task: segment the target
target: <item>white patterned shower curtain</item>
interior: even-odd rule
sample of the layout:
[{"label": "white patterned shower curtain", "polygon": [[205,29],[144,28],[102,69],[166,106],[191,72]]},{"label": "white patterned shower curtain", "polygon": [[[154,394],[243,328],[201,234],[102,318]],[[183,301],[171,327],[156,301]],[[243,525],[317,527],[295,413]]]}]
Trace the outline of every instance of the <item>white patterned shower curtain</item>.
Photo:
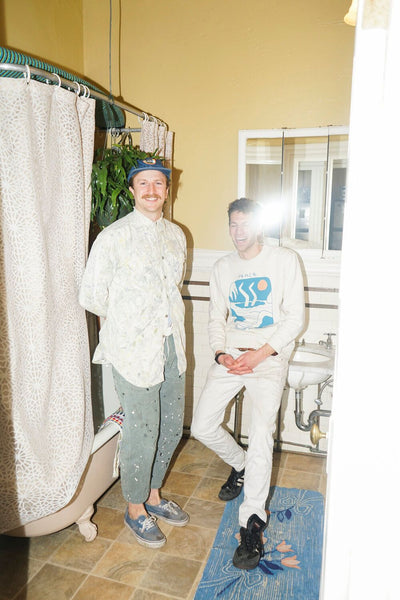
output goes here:
[{"label": "white patterned shower curtain", "polygon": [[65,506],[74,494],[90,454],[93,438],[90,396],[90,364],[85,313],[78,303],[78,290],[85,263],[90,213],[90,181],[93,150],[95,101],[58,87],[30,81],[0,78],[0,383],[1,403],[0,426],[0,533],[52,513]]},{"label": "white patterned shower curtain", "polygon": [[139,148],[146,152],[152,153],[157,150],[159,155],[165,159],[167,165],[171,165],[173,154],[173,147],[174,133],[168,130],[166,125],[153,117],[149,117],[146,115],[142,122]]}]

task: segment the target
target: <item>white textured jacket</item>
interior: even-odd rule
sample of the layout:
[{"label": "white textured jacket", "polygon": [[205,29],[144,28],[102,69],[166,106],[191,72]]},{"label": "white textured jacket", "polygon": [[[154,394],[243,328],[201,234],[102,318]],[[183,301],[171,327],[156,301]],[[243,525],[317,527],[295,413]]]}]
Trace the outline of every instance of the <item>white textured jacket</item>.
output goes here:
[{"label": "white textured jacket", "polygon": [[81,305],[89,311],[105,318],[99,337],[99,344],[94,352],[93,363],[111,363],[126,380],[139,387],[148,387],[164,381],[164,337],[172,328],[178,361],[178,368],[181,375],[186,369],[184,319],[184,306],[180,291],[184,276],[186,257],[186,240],[181,228],[162,217],[156,222],[152,221],[136,210],[112,224],[100,233],[92,246],[81,285],[79,300]]}]

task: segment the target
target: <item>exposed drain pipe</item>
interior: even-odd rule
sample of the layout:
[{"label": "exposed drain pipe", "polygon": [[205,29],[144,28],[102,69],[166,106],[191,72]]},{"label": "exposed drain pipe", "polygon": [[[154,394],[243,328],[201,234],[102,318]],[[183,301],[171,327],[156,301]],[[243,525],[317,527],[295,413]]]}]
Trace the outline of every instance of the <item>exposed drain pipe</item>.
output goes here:
[{"label": "exposed drain pipe", "polygon": [[[329,417],[332,411],[319,408],[310,412],[307,423],[303,422],[303,417],[304,413],[303,408],[303,389],[295,389],[295,421],[298,428],[303,431],[310,431],[311,443],[318,447],[320,439],[326,437],[326,433],[322,432],[319,428],[319,417]],[[324,389],[333,382],[333,377],[331,376],[319,387],[319,395],[315,401],[317,405],[321,406],[322,404],[321,396]]]},{"label": "exposed drain pipe", "polygon": [[295,419],[296,425],[300,430],[305,431],[310,431],[313,425],[317,421],[319,417],[328,417],[332,414],[330,410],[318,409],[313,410],[309,415],[307,423],[303,423],[303,417],[304,413],[303,408],[303,391],[303,389],[295,390]]}]

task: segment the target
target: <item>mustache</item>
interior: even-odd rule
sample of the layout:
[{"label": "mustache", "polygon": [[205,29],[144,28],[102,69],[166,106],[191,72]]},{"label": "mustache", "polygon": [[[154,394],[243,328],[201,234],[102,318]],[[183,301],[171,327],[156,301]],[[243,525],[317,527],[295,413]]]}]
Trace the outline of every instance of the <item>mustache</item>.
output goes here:
[{"label": "mustache", "polygon": [[146,194],[141,197],[144,199],[150,199],[155,198],[161,200],[161,196],[158,194]]}]

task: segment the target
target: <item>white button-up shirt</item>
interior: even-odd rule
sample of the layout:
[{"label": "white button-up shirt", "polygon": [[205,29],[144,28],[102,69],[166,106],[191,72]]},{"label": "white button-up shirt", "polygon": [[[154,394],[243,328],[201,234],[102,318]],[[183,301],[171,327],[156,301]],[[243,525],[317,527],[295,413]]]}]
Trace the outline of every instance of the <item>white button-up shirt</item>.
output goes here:
[{"label": "white button-up shirt", "polygon": [[181,228],[162,217],[154,222],[136,210],[109,226],[98,235],[91,249],[81,286],[79,302],[89,311],[106,319],[99,333],[99,343],[94,354],[93,363],[111,363],[126,380],[139,387],[152,386],[164,381],[164,339],[172,330],[177,355],[179,374],[183,373],[186,369],[184,319],[184,306],[180,291],[184,276],[186,257],[186,240]]}]

